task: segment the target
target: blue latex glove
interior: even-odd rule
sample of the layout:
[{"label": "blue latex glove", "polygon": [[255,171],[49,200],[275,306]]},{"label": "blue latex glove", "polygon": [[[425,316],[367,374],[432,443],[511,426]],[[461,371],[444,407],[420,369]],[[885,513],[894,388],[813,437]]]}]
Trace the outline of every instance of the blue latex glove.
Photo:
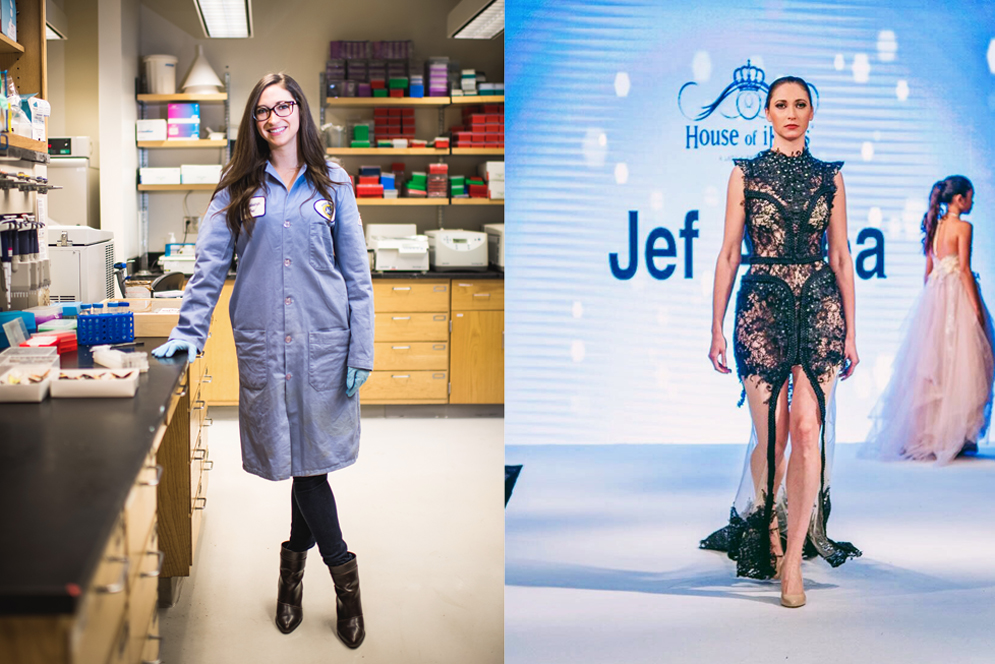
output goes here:
[{"label": "blue latex glove", "polygon": [[167,341],[167,342],[151,351],[152,355],[159,358],[167,357],[171,357],[178,351],[185,351],[188,355],[187,359],[189,363],[195,359],[199,351],[196,345],[190,342],[177,339]]},{"label": "blue latex glove", "polygon": [[370,375],[370,371],[366,370],[349,367],[347,369],[346,385],[347,391],[346,393],[347,397],[351,397],[356,394],[360,388],[366,381]]}]

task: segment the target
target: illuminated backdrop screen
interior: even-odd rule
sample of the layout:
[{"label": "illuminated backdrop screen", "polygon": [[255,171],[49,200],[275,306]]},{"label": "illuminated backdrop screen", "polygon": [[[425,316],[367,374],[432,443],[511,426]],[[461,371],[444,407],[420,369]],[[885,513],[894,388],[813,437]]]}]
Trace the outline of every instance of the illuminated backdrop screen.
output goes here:
[{"label": "illuminated backdrop screen", "polygon": [[[990,300],[995,289],[995,177],[995,3],[853,2],[582,2],[508,2],[506,22],[509,199],[507,205],[507,443],[745,443],[749,429],[748,410],[735,408],[741,389],[736,377],[715,374],[708,360],[714,266],[722,235],[725,193],[733,157],[752,156],[770,144],[757,83],[790,74],[807,78],[819,91],[809,145],[817,159],[843,160],[851,248],[856,268],[857,342],[862,364],[837,393],[837,436],[844,442],[862,441],[869,427],[868,413],[888,381],[905,320],[922,285],[924,264],[919,228],[931,184],[954,172],[971,177],[976,189],[974,267]],[[731,350],[735,292],[724,323]]]}]

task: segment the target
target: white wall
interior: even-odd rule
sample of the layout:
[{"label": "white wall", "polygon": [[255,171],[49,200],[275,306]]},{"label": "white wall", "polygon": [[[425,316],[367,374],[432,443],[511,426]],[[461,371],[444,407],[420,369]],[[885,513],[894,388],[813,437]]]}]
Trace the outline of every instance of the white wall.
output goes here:
[{"label": "white wall", "polygon": [[[330,40],[413,40],[416,59],[445,54],[465,67],[484,71],[491,81],[504,81],[504,39],[484,41],[446,39],[446,17],[458,0],[370,0],[352,3],[330,3],[325,0],[257,0],[253,2],[254,38],[242,40],[209,40],[201,33],[191,34],[143,4],[141,8],[141,55],[170,54],[178,57],[177,82],[180,86],[196,54],[196,45],[203,44],[206,57],[220,77],[228,67],[232,81],[231,110],[233,126],[239,123],[248,94],[258,79],[269,72],[282,71],[297,79],[311,103],[312,116],[318,121],[319,75],[324,70]],[[157,193],[150,195],[150,249],[162,251],[170,231],[180,240],[183,233],[182,193]],[[421,231],[438,226],[435,208],[380,208],[363,208],[365,223],[417,223]],[[449,207],[444,208],[445,227],[479,229],[484,223],[503,222],[503,207]],[[217,163],[220,154],[214,150],[150,151],[150,166],[178,165],[182,163]],[[417,111],[417,136],[431,138],[438,134],[438,111],[427,109]],[[452,157],[447,160],[453,174],[473,174],[481,157]],[[190,212],[198,215],[206,209],[211,194],[195,191],[188,198]],[[373,117],[371,109],[357,109],[325,117],[327,121],[345,122],[353,118]],[[345,167],[354,173],[361,162],[389,166],[391,159],[366,157],[346,159]],[[214,128],[220,121],[220,106],[202,105],[202,120]],[[404,158],[409,170],[424,170],[433,158]],[[459,114],[450,110],[447,125]],[[150,107],[150,118],[159,110]]]},{"label": "white wall", "polygon": [[113,231],[115,240],[115,261],[138,255],[138,199],[136,187],[137,152],[134,127],[137,116],[134,82],[138,74],[139,50],[139,0],[98,0],[99,43],[98,48],[99,75],[98,92],[99,129],[101,158],[100,183],[100,206],[101,228]]}]

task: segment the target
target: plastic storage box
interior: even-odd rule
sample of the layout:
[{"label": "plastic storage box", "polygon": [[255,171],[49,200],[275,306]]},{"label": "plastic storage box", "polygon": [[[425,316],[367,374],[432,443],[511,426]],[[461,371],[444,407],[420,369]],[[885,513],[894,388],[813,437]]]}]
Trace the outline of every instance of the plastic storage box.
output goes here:
[{"label": "plastic storage box", "polygon": [[53,398],[86,398],[109,397],[133,397],[137,390],[139,375],[139,370],[134,368],[128,369],[68,369],[60,371],[57,379],[52,382],[51,393]]},{"label": "plastic storage box", "polygon": [[43,363],[39,364],[22,364],[0,367],[0,402],[41,402],[48,394],[53,377],[57,374],[58,370],[49,364]]}]

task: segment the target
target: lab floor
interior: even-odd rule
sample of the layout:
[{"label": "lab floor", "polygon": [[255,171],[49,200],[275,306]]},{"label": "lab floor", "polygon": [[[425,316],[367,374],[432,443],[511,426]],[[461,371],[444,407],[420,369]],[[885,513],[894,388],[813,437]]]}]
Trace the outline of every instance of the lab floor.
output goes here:
[{"label": "lab floor", "polygon": [[885,463],[858,458],[856,445],[838,445],[828,532],[833,539],[848,540],[863,550],[863,556],[834,569],[820,559],[803,563],[809,605],[795,610],[779,606],[779,584],[735,578],[734,564],[721,553],[699,550],[697,541],[725,523],[742,468],[744,447],[739,445],[509,446],[506,463],[524,465],[506,512],[506,663],[632,664],[789,662],[793,664],[858,663],[889,664],[992,663],[995,653],[995,446],[983,447],[979,457],[957,460],[945,468],[926,463]]},{"label": "lab floor", "polygon": [[291,481],[275,483],[247,474],[241,467],[236,408],[211,408],[210,457],[215,460],[196,563],[191,576],[185,580],[176,606],[160,610],[161,661],[190,664],[291,662],[297,664],[337,662],[396,663],[499,663],[503,661],[504,579],[503,540],[503,418],[440,419],[364,417],[360,458],[356,464],[330,475],[346,540],[358,557],[367,638],[358,650],[349,650],[334,636],[335,598],[332,581],[315,548],[309,555],[304,582],[304,622],[290,635],[281,634],[274,623],[280,545],[289,535]]}]

